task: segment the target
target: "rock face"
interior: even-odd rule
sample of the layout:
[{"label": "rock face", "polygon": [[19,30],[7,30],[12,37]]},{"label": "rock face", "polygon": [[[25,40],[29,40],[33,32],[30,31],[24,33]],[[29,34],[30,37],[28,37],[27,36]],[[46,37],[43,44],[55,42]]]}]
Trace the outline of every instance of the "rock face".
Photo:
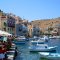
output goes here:
[{"label": "rock face", "polygon": [[38,20],[33,21],[31,22],[33,26],[35,26],[40,27],[43,32],[49,27],[52,27],[58,24],[60,24],[60,16],[59,18],[51,19]]}]

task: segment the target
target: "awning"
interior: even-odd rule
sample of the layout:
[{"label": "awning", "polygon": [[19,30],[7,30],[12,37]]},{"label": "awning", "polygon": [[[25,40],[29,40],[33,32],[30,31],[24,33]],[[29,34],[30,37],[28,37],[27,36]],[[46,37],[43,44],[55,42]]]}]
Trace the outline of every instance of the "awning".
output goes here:
[{"label": "awning", "polygon": [[9,33],[4,31],[0,30],[0,35],[3,36],[11,36],[13,35]]}]

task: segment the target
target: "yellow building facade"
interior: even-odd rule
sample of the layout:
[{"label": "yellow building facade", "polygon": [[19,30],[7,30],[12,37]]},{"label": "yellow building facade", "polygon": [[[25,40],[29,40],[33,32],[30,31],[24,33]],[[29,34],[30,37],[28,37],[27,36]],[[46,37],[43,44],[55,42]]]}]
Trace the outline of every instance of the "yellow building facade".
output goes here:
[{"label": "yellow building facade", "polygon": [[29,24],[28,25],[28,33],[30,37],[32,37],[33,27],[33,25]]},{"label": "yellow building facade", "polygon": [[7,22],[7,16],[0,16],[0,30],[4,30],[2,31],[6,30],[5,31],[7,30],[6,26]]}]

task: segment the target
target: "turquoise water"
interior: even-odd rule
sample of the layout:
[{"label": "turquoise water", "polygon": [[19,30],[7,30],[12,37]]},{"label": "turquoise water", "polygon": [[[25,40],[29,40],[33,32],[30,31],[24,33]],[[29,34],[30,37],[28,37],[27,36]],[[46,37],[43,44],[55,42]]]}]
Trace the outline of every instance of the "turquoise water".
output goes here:
[{"label": "turquoise water", "polygon": [[[33,53],[29,52],[28,46],[29,48],[29,42],[26,42],[26,44],[16,44],[17,46],[18,52],[19,52],[15,60],[38,60],[42,60],[42,59],[40,59],[40,55],[39,55],[37,51],[37,53]],[[60,53],[60,39],[51,39],[46,43],[50,46],[58,46],[56,50],[58,50],[56,51]],[[44,59],[43,60],[47,60],[48,59]]]}]

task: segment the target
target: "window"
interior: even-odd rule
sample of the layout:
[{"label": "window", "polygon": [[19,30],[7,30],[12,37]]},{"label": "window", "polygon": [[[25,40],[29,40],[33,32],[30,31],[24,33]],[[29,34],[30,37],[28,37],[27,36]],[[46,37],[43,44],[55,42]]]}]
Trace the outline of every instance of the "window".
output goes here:
[{"label": "window", "polygon": [[5,32],[6,30],[6,28],[2,28],[4,29]]},{"label": "window", "polygon": [[26,31],[23,31],[23,33],[26,33]]},{"label": "window", "polygon": [[4,26],[7,26],[6,22],[4,22]]},{"label": "window", "polygon": [[22,31],[21,27],[20,29],[19,27],[19,31]]},{"label": "window", "polygon": [[9,31],[9,28],[8,29]]}]

